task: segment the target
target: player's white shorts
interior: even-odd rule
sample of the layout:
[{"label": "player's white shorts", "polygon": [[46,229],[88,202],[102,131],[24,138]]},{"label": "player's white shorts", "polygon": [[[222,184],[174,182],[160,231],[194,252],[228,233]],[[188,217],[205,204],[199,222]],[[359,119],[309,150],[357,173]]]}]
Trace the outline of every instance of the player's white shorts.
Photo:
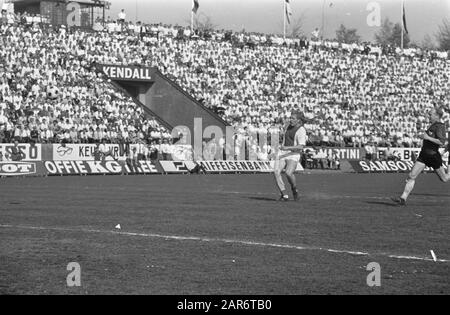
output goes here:
[{"label": "player's white shorts", "polygon": [[300,153],[291,155],[288,156],[280,159],[281,156],[286,155],[292,152],[288,151],[280,151],[277,156],[276,162],[277,161],[286,161],[286,160],[290,161],[294,161],[298,163],[299,163],[301,159],[301,155]]}]

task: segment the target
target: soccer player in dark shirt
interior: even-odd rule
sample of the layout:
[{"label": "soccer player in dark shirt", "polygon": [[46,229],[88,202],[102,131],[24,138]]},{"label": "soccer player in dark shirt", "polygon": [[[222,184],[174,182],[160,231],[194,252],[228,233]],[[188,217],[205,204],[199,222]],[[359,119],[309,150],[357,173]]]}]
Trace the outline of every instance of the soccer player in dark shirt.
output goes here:
[{"label": "soccer player in dark shirt", "polygon": [[447,171],[449,175],[450,173],[450,131],[448,134],[448,138],[447,143],[446,152],[449,152],[448,162],[448,166]]},{"label": "soccer player in dark shirt", "polygon": [[423,144],[421,152],[407,180],[404,192],[401,197],[393,198],[393,201],[398,205],[402,206],[406,205],[406,201],[414,188],[416,179],[424,170],[427,167],[433,168],[435,172],[443,183],[450,181],[450,167],[446,172],[439,149],[445,145],[446,141],[446,130],[445,125],[441,122],[444,112],[442,108],[435,108],[428,114],[432,124],[429,128],[426,133],[421,136],[423,140]]}]

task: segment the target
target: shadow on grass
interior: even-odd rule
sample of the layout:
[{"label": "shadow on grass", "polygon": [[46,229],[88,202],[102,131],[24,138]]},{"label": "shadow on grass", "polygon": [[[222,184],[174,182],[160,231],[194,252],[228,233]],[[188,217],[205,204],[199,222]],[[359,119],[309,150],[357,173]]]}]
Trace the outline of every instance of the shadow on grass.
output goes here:
[{"label": "shadow on grass", "polygon": [[298,203],[298,201],[293,201],[295,200],[291,199],[288,201],[280,201],[277,199],[272,198],[268,197],[247,197],[247,199],[259,201],[272,202],[279,204],[287,204]]},{"label": "shadow on grass", "polygon": [[380,201],[366,201],[367,204],[377,205],[381,205],[386,206],[394,207],[398,208],[399,206],[393,203],[394,202]]},{"label": "shadow on grass", "polygon": [[276,199],[267,197],[257,197],[253,196],[251,197],[247,197],[248,199],[260,201],[275,202],[279,202]]},{"label": "shadow on grass", "polygon": [[433,197],[445,197],[450,198],[450,195],[446,194],[438,194],[422,193],[414,193],[411,195],[416,196]]}]

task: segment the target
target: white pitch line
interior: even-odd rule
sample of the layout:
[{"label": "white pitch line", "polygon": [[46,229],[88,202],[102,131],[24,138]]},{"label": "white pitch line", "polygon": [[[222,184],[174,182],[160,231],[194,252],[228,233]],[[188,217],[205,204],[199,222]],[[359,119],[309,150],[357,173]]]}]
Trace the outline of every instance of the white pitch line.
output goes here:
[{"label": "white pitch line", "polygon": [[168,240],[186,241],[209,242],[232,244],[236,244],[248,246],[268,247],[299,250],[304,251],[308,250],[313,251],[319,251],[357,256],[383,256],[391,258],[406,260],[426,261],[433,262],[449,263],[450,260],[441,259],[436,261],[432,259],[424,257],[394,255],[388,254],[372,254],[365,252],[341,250],[331,249],[311,246],[309,247],[294,245],[271,243],[257,242],[241,240],[224,239],[186,236],[165,235],[149,233],[138,233],[118,231],[87,229],[74,229],[68,228],[46,227],[23,226],[7,225],[0,225],[0,228],[8,229],[18,229],[29,230],[46,231],[69,232],[75,232],[117,235],[152,238],[158,238]]}]

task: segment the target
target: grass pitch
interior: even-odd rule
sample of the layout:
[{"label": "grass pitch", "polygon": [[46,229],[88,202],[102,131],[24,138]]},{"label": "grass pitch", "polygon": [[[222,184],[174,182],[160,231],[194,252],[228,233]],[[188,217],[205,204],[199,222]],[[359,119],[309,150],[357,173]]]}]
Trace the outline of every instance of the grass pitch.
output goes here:
[{"label": "grass pitch", "polygon": [[[363,175],[349,174],[298,174],[298,180],[303,199],[299,202],[278,203],[274,201],[278,196],[271,175],[131,176],[20,178],[1,179],[0,228],[0,294],[350,294],[450,294],[450,197],[449,186],[441,184],[433,174],[422,175],[406,208],[394,207],[388,198],[403,190],[405,175],[397,174]],[[368,287],[365,281],[370,272],[365,268],[371,261],[381,264],[381,287]],[[81,287],[69,288],[66,283],[69,262],[78,262],[81,267]],[[433,261],[430,250],[435,251],[438,262]],[[120,223],[121,229],[114,229]]]}]

